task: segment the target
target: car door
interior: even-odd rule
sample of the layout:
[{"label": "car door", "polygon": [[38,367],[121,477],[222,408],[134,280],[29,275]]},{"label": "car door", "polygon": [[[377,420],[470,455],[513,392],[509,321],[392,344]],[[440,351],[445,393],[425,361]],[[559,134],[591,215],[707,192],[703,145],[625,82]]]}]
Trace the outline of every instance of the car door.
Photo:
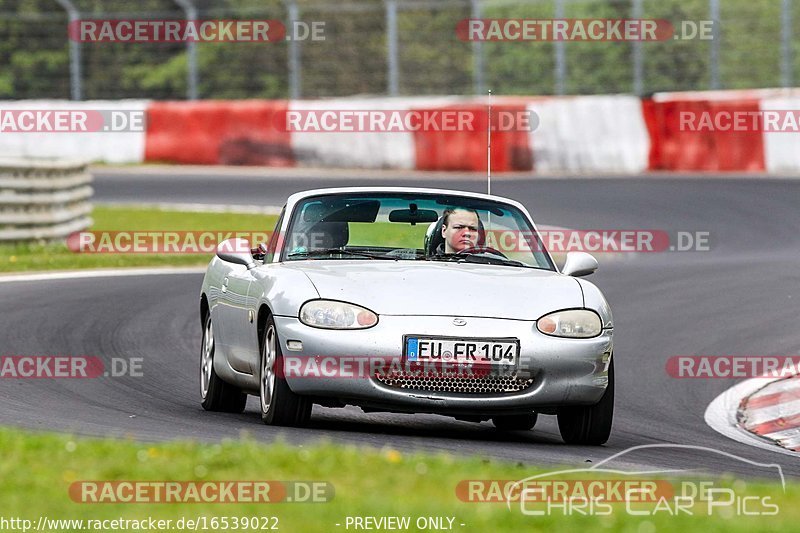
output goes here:
[{"label": "car door", "polygon": [[240,372],[251,373],[251,367],[248,360],[252,355],[249,351],[252,345],[247,339],[249,318],[253,305],[248,299],[248,290],[253,278],[250,271],[244,265],[231,265],[231,269],[223,279],[220,300],[220,306],[225,347],[227,358],[232,368]]},{"label": "car door", "polygon": [[[241,265],[233,265],[224,282],[226,305],[224,322],[225,332],[227,336],[227,355],[232,368],[240,372],[252,374],[259,370],[259,348],[256,318],[259,290],[254,286],[257,282],[253,271]],[[283,211],[278,219],[276,226],[267,248],[266,262],[270,262],[279,240],[279,232],[283,218]]]}]

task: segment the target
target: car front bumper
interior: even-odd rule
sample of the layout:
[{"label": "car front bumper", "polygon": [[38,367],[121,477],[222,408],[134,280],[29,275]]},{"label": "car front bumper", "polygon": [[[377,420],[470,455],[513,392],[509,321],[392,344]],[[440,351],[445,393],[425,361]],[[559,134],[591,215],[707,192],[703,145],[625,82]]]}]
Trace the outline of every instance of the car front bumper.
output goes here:
[{"label": "car front bumper", "polygon": [[[293,317],[275,317],[284,360],[294,359],[294,371],[287,371],[285,377],[290,388],[297,394],[338,399],[343,403],[396,411],[473,415],[484,415],[554,409],[562,406],[595,404],[601,399],[608,382],[608,367],[613,349],[612,329],[606,329],[597,337],[589,339],[570,339],[547,336],[538,331],[534,321],[465,317],[467,324],[461,327],[454,324],[455,316],[382,316],[377,325],[366,330],[327,330],[309,327]],[[514,392],[477,393],[437,391],[399,388],[383,383],[368,371],[344,375],[334,363],[325,367],[325,362],[377,358],[401,365],[404,335],[434,336],[468,338],[514,338],[520,341],[520,352],[517,367],[519,377],[533,380],[526,389]],[[297,362],[310,363],[312,358],[316,364],[301,364],[299,372]],[[297,341],[302,342],[302,349],[298,349]]]}]

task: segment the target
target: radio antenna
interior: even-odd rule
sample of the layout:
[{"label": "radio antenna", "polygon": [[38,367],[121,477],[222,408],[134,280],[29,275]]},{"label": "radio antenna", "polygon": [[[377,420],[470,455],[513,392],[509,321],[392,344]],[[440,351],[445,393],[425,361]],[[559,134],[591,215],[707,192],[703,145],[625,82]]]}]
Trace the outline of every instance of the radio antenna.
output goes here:
[{"label": "radio antenna", "polygon": [[487,141],[487,194],[491,194],[491,152],[492,108],[492,92],[490,88],[488,92],[489,97],[488,110]]}]

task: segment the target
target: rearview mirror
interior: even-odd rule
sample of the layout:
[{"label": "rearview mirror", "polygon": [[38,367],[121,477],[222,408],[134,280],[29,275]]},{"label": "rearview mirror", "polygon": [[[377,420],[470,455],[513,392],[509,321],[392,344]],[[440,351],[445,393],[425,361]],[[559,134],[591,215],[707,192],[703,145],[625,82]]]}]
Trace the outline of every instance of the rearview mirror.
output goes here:
[{"label": "rearview mirror", "polygon": [[220,242],[217,246],[216,253],[217,257],[224,261],[236,264],[240,264],[245,266],[249,269],[255,267],[255,262],[252,255],[249,242],[245,239],[241,238],[232,238]]},{"label": "rearview mirror", "polygon": [[598,267],[598,261],[591,255],[584,252],[568,252],[565,263],[562,269],[562,274],[578,277],[585,276],[594,273]]},{"label": "rearview mirror", "polygon": [[389,212],[389,222],[409,223],[413,225],[420,223],[430,223],[438,221],[439,216],[436,211],[424,209],[396,209]]}]

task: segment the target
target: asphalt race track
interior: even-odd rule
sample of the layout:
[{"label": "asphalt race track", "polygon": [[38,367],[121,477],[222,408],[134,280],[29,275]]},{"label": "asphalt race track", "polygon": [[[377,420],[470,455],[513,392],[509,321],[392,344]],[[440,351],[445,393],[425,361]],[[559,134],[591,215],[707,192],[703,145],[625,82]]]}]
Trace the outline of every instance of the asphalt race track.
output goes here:
[{"label": "asphalt race track", "polygon": [[[198,367],[201,330],[198,315],[198,293],[202,274],[188,274],[0,283],[3,322],[0,339],[3,355],[95,355],[104,359],[142,357],[144,377],[55,380],[4,379],[0,384],[0,424],[95,435],[130,436],[145,440],[184,438],[213,440],[247,434],[267,442],[281,435],[290,442],[303,443],[325,438],[338,442],[501,458],[525,464],[585,466],[635,445],[664,443],[704,446],[753,461],[780,464],[786,476],[800,476],[800,459],[742,444],[718,434],[704,423],[703,413],[711,400],[736,382],[728,379],[676,379],[666,375],[665,362],[672,355],[800,355],[800,208],[800,181],[747,179],[676,179],[649,177],[638,179],[494,180],[492,193],[523,201],[538,223],[583,228],[708,231],[712,251],[639,254],[600,262],[600,270],[589,279],[602,288],[614,310],[617,387],[615,427],[608,445],[598,448],[562,445],[553,416],[543,416],[532,432],[499,434],[489,422],[475,424],[429,415],[362,414],[360,410],[315,408],[309,429],[271,428],[260,423],[255,397],[241,416],[203,412],[199,404]],[[338,185],[376,185],[375,180],[328,178],[258,178],[231,173],[222,179],[209,176],[172,178],[158,175],[104,176],[100,170],[95,183],[97,201],[180,202],[281,205],[291,191]],[[708,469],[769,478],[772,474],[763,468],[699,449],[642,449],[614,465],[655,469]],[[384,180],[380,183],[485,191],[482,179]]]}]

